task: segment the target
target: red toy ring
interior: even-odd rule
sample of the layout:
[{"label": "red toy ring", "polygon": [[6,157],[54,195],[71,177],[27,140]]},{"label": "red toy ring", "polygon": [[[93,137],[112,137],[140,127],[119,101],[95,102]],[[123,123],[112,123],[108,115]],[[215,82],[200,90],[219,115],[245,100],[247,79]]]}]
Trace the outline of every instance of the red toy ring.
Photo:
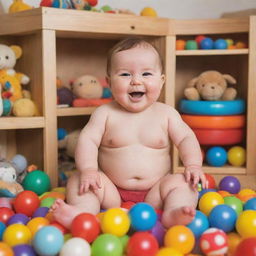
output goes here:
[{"label": "red toy ring", "polygon": [[220,116],[215,116],[195,115],[188,115],[182,114],[184,115],[181,115],[183,120],[192,128],[203,129],[228,129],[241,128],[245,126],[245,115],[240,115]]},{"label": "red toy ring", "polygon": [[243,129],[193,129],[194,132],[201,146],[202,145],[219,145],[217,146],[226,145],[230,145],[237,144],[242,142],[244,136],[244,132]]}]

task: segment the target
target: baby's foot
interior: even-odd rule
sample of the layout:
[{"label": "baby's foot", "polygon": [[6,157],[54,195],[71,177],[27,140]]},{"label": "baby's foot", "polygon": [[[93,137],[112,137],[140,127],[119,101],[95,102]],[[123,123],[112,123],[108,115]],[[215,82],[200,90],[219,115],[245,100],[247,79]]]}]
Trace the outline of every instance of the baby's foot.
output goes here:
[{"label": "baby's foot", "polygon": [[67,204],[61,199],[57,199],[52,206],[50,210],[53,214],[54,219],[65,227],[68,228],[70,228],[72,221],[75,216],[79,214],[78,210],[73,206]]},{"label": "baby's foot", "polygon": [[190,223],[194,218],[196,213],[195,207],[191,206],[186,206],[178,208],[177,208],[164,211],[162,217],[162,224],[167,228],[168,228],[175,225],[186,225]]}]

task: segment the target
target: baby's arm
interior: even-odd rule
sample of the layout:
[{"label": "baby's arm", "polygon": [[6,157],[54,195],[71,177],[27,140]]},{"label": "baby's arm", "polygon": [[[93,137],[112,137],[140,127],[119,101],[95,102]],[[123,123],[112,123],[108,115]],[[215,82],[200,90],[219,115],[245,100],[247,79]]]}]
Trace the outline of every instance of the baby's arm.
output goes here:
[{"label": "baby's arm", "polygon": [[79,137],[75,153],[75,157],[76,165],[77,169],[81,172],[80,186],[79,191],[80,194],[87,192],[89,189],[96,190],[101,187],[100,181],[100,177],[98,171],[98,149],[100,145],[102,137],[104,133],[105,129],[105,125],[107,117],[106,107],[104,106],[97,108],[86,125],[81,132]]},{"label": "baby's arm", "polygon": [[197,183],[201,180],[203,188],[206,188],[206,180],[202,170],[202,155],[199,143],[195,135],[188,125],[183,121],[179,113],[175,109],[171,109],[169,116],[168,123],[168,129],[169,135],[172,141],[177,147],[182,161],[185,168],[185,177],[187,182],[192,182],[193,186],[197,185]]}]

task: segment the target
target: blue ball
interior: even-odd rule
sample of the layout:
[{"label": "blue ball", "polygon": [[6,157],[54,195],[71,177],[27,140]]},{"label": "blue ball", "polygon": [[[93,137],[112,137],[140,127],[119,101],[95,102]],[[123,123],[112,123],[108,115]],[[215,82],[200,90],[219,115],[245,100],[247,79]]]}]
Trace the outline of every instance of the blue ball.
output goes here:
[{"label": "blue ball", "polygon": [[193,232],[196,239],[200,237],[203,232],[209,228],[209,223],[208,219],[206,215],[200,211],[198,211],[197,209],[196,214],[192,222],[187,225],[188,228]]},{"label": "blue ball", "polygon": [[244,205],[244,210],[256,210],[256,198],[252,198],[247,201],[246,202]]},{"label": "blue ball", "polygon": [[139,231],[146,231],[152,229],[156,223],[157,219],[157,215],[153,207],[150,205],[146,203],[138,203],[132,207],[129,211],[129,215],[131,220],[131,225],[134,230]]},{"label": "blue ball", "polygon": [[214,207],[211,211],[208,217],[209,221],[211,227],[216,227],[214,228],[222,229],[225,233],[230,232],[234,230],[237,218],[237,215],[234,209],[228,205],[222,204]]},{"label": "blue ball", "polygon": [[213,44],[214,44],[212,39],[208,37],[204,38],[203,40],[201,40],[200,44],[200,48],[206,50],[213,49]]},{"label": "blue ball", "polygon": [[215,49],[227,49],[228,45],[226,41],[227,40],[222,39],[218,39],[214,42],[213,47]]},{"label": "blue ball", "polygon": [[53,226],[44,226],[46,227],[42,227],[39,231],[37,231],[33,240],[33,247],[37,253],[37,254],[47,256],[53,256],[59,253],[63,245],[64,241],[63,235],[60,230]]},{"label": "blue ball", "polygon": [[61,140],[65,138],[67,134],[67,133],[66,129],[62,128],[58,128],[57,133],[58,136],[58,140]]},{"label": "blue ball", "polygon": [[227,161],[227,154],[226,150],[222,147],[218,146],[216,146],[209,149],[206,154],[206,160],[208,164],[212,166],[219,167],[223,166]]},{"label": "blue ball", "polygon": [[0,240],[2,240],[2,237],[4,232],[6,228],[6,225],[2,222],[0,220]]}]

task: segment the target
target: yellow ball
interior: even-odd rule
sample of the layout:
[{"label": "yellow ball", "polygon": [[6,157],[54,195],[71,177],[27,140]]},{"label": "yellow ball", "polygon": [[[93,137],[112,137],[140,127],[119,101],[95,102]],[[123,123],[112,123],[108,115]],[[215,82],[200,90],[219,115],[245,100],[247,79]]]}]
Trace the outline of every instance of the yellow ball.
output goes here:
[{"label": "yellow ball", "polygon": [[164,240],[164,244],[166,247],[170,247],[175,249],[184,254],[188,254],[193,248],[195,243],[195,239],[194,235],[191,230],[187,227],[182,225],[177,225],[168,229],[165,235]]},{"label": "yellow ball", "polygon": [[240,146],[234,146],[228,150],[228,159],[229,163],[233,166],[241,166],[245,164],[246,158],[246,152],[244,148]]},{"label": "yellow ball", "polygon": [[227,233],[228,243],[228,253],[231,255],[233,255],[236,249],[236,248],[240,242],[241,240],[241,238],[239,234],[232,232],[228,234]]},{"label": "yellow ball", "polygon": [[4,232],[3,235],[3,242],[7,243],[10,247],[21,244],[29,244],[31,241],[32,236],[31,232],[28,227],[22,224],[13,224],[9,226],[8,226]]},{"label": "yellow ball", "polygon": [[185,255],[183,254],[177,250],[173,248],[167,247],[163,248],[161,248],[156,255],[157,256],[171,256],[169,255],[174,256],[181,256]]},{"label": "yellow ball", "polygon": [[238,193],[239,196],[244,196],[255,195],[256,193],[254,190],[247,188],[243,189],[241,189]]},{"label": "yellow ball", "polygon": [[207,192],[200,198],[199,203],[199,210],[203,212],[204,214],[208,216],[213,208],[218,205],[220,204],[224,204],[224,200],[222,196],[219,193],[215,192]]},{"label": "yellow ball", "polygon": [[49,225],[49,223],[50,223],[48,219],[43,217],[36,217],[32,219],[27,223],[27,226],[30,230],[33,237],[37,231],[43,227]]},{"label": "yellow ball", "polygon": [[236,223],[236,228],[237,232],[241,235],[242,238],[253,237],[251,236],[256,236],[256,211],[252,210],[248,210],[244,211],[239,215],[237,220]]},{"label": "yellow ball", "polygon": [[141,12],[140,15],[143,16],[157,17],[157,13],[153,8],[149,7],[145,7]]},{"label": "yellow ball", "polygon": [[128,231],[130,227],[130,219],[127,212],[124,210],[120,208],[114,208],[107,210],[102,217],[101,224],[101,228],[103,232],[103,233],[107,233],[120,237],[125,235]]}]

